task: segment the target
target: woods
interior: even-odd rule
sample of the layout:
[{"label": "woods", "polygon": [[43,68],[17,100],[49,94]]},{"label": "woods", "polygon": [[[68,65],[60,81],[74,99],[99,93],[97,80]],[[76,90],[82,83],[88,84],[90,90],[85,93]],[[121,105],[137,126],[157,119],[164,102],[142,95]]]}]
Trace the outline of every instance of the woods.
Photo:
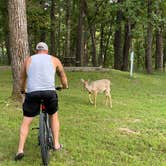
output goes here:
[{"label": "woods", "polygon": [[[166,2],[163,0],[154,1],[150,0],[142,1],[136,0],[132,1],[128,0],[106,0],[102,1],[82,0],[69,0],[65,1],[59,0],[30,0],[26,1],[10,0],[7,1],[3,0],[0,3],[0,64],[6,65],[11,63],[13,71],[13,77],[18,79],[18,75],[21,63],[27,55],[34,53],[36,43],[43,41],[49,45],[50,54],[55,55],[60,58],[65,66],[99,66],[113,68],[118,70],[127,71],[129,70],[129,62],[131,50],[135,52],[134,67],[134,71],[146,71],[149,75],[155,70],[164,71],[166,55],[166,33],[165,29],[166,25]],[[8,5],[8,11],[5,10]]]}]

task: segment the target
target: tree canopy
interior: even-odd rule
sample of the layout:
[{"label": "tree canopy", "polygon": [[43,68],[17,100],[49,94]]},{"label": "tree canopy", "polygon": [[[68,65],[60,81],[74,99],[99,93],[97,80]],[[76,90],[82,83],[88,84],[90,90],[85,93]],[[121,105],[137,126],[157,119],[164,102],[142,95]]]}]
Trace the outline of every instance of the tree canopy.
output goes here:
[{"label": "tree canopy", "polygon": [[[166,23],[166,2],[163,0],[154,1],[150,0],[143,1],[137,0],[98,0],[94,1],[90,0],[69,0],[65,1],[59,0],[29,0],[26,1],[28,28],[28,38],[30,51],[32,55],[36,44],[40,41],[45,41],[49,46],[51,55],[52,54],[59,57],[66,66],[98,66],[109,67],[121,70],[129,70],[129,56],[132,49],[135,53],[135,70],[143,71],[144,70],[150,73],[155,69],[158,70],[164,70],[166,47],[165,41],[166,35],[165,29]],[[10,60],[10,56],[8,51],[9,47],[8,37],[8,12],[6,11],[7,1],[3,0],[0,3],[0,63],[7,63],[1,59],[5,58]]]}]

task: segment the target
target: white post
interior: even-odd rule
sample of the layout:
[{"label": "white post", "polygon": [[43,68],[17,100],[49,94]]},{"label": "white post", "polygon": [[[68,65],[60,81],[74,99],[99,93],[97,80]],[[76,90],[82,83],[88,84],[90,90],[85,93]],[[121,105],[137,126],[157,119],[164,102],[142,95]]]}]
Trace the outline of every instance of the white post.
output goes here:
[{"label": "white post", "polygon": [[130,77],[134,76],[133,75],[133,68],[134,62],[133,64],[134,60],[134,51],[132,51],[130,57]]}]

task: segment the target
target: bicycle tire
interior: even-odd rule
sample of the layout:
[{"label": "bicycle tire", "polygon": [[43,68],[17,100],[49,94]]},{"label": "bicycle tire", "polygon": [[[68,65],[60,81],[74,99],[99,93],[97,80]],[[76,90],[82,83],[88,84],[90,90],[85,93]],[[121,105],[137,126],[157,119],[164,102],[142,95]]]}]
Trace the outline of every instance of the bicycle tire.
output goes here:
[{"label": "bicycle tire", "polygon": [[42,161],[44,166],[48,166],[49,160],[49,154],[48,139],[48,132],[47,130],[45,117],[44,113],[41,112],[40,114],[39,129],[39,138],[41,150]]},{"label": "bicycle tire", "polygon": [[47,118],[48,134],[48,143],[49,149],[53,149],[54,146],[53,141],[53,137],[51,127],[51,123],[49,118]]}]

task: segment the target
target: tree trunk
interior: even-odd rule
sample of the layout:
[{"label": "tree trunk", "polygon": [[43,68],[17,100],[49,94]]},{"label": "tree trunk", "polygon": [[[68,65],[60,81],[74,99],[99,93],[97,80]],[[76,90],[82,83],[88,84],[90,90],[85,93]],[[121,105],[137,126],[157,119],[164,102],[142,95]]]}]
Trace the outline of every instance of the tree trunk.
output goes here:
[{"label": "tree trunk", "polygon": [[4,45],[3,41],[1,44],[0,42],[1,54],[4,60],[5,56]]},{"label": "tree trunk", "polygon": [[[35,26],[33,33],[33,40],[35,44],[35,47],[36,45],[39,41],[37,28]],[[34,47],[33,49],[35,50],[37,48]]]},{"label": "tree trunk", "polygon": [[148,5],[147,3],[148,7],[147,12],[148,12],[148,16],[147,31],[147,37],[146,42],[145,57],[145,65],[147,73],[150,74],[152,73],[152,26],[151,19],[152,15],[151,17],[152,13],[152,0],[148,0]]},{"label": "tree trunk", "polygon": [[127,71],[128,69],[128,60],[129,54],[131,43],[131,25],[129,20],[128,19],[125,25],[125,35],[124,40],[123,55],[123,62],[122,69],[123,71]]},{"label": "tree trunk", "polygon": [[58,1],[58,32],[57,39],[58,37],[57,42],[57,53],[58,55],[56,56],[60,57],[61,55],[61,43],[60,45],[61,41],[61,38],[60,40],[61,36],[61,16],[60,5],[60,1]]},{"label": "tree trunk", "polygon": [[84,51],[83,56],[83,66],[87,66],[88,62],[88,44],[87,33],[84,33],[84,47],[83,45],[84,48],[83,53]]},{"label": "tree trunk", "polygon": [[[34,38],[32,30],[31,33],[29,30],[28,34],[28,38],[29,48],[30,55],[33,55],[34,53],[33,42],[35,41],[33,40]],[[35,42],[35,44],[36,44],[36,43]]]},{"label": "tree trunk", "polygon": [[107,55],[107,52],[109,44],[112,31],[112,26],[110,23],[110,26],[108,36],[106,40],[106,43],[104,51],[104,58],[103,67],[106,67],[104,68],[109,67],[109,61],[110,63],[109,59],[109,55]]},{"label": "tree trunk", "polygon": [[25,57],[29,55],[28,41],[27,28],[26,9],[26,7],[25,0],[9,0],[8,3],[9,22],[10,40],[10,49],[11,59],[11,63],[13,78],[13,88],[12,95],[18,99],[22,98],[21,97],[20,90],[20,70],[22,65],[25,58]]},{"label": "tree trunk", "polygon": [[100,50],[99,54],[98,61],[99,66],[103,65],[103,57],[104,43],[104,28],[103,23],[101,23],[100,28]]},{"label": "tree trunk", "polygon": [[[121,28],[122,20],[122,11],[120,10],[118,11],[117,12],[117,16],[116,25],[116,29],[114,37],[114,68],[120,70],[121,70],[122,56],[122,36],[121,38],[122,34],[122,29],[121,31],[122,27]],[[122,3],[123,0],[118,0],[118,3]]]},{"label": "tree trunk", "polygon": [[95,32],[96,32],[95,28],[95,24],[91,22],[89,15],[87,1],[85,0],[83,0],[84,2],[83,1],[84,5],[84,11],[87,17],[89,27],[90,31],[91,38],[92,44],[92,64],[93,66],[97,66],[96,50],[96,39]]},{"label": "tree trunk", "polygon": [[50,51],[51,55],[55,55],[56,51],[56,42],[55,44],[56,36],[56,31],[55,33],[56,29],[55,24],[56,20],[55,13],[55,0],[51,0],[51,12],[50,13],[51,25],[50,30],[51,28],[50,37]]},{"label": "tree trunk", "polygon": [[[3,28],[2,26],[4,33],[5,31],[5,43],[6,51],[8,59],[8,65],[11,65],[11,58],[10,51],[9,36],[9,23],[8,12],[9,11],[5,10],[5,12],[2,16],[5,20]],[[8,5],[7,1],[3,1],[5,2],[4,7],[6,10],[7,6]]]},{"label": "tree trunk", "polygon": [[88,25],[90,26],[90,30],[92,45],[92,64],[94,67],[97,66],[96,52],[96,41],[95,32],[95,28],[94,24],[92,25]]},{"label": "tree trunk", "polygon": [[46,40],[46,30],[43,28],[41,28],[40,31],[40,41],[45,42]]},{"label": "tree trunk", "polygon": [[66,46],[65,51],[65,57],[70,57],[70,36],[71,32],[70,34],[71,30],[71,0],[67,0],[66,5],[66,44],[65,48]]},{"label": "tree trunk", "polygon": [[163,58],[163,69],[165,72],[165,68],[166,58],[166,46],[165,41],[163,45],[164,45],[163,53],[164,51]]},{"label": "tree trunk", "polygon": [[76,52],[76,66],[82,66],[83,49],[82,45],[83,47],[83,24],[84,20],[83,22],[84,18],[83,19],[84,15],[84,9],[83,11],[84,5],[84,0],[80,0],[79,3],[80,7],[79,5],[79,13],[78,28],[77,37]]},{"label": "tree trunk", "polygon": [[163,71],[163,41],[162,30],[160,29],[161,30],[157,30],[156,33],[156,61],[155,66],[156,70]]}]

